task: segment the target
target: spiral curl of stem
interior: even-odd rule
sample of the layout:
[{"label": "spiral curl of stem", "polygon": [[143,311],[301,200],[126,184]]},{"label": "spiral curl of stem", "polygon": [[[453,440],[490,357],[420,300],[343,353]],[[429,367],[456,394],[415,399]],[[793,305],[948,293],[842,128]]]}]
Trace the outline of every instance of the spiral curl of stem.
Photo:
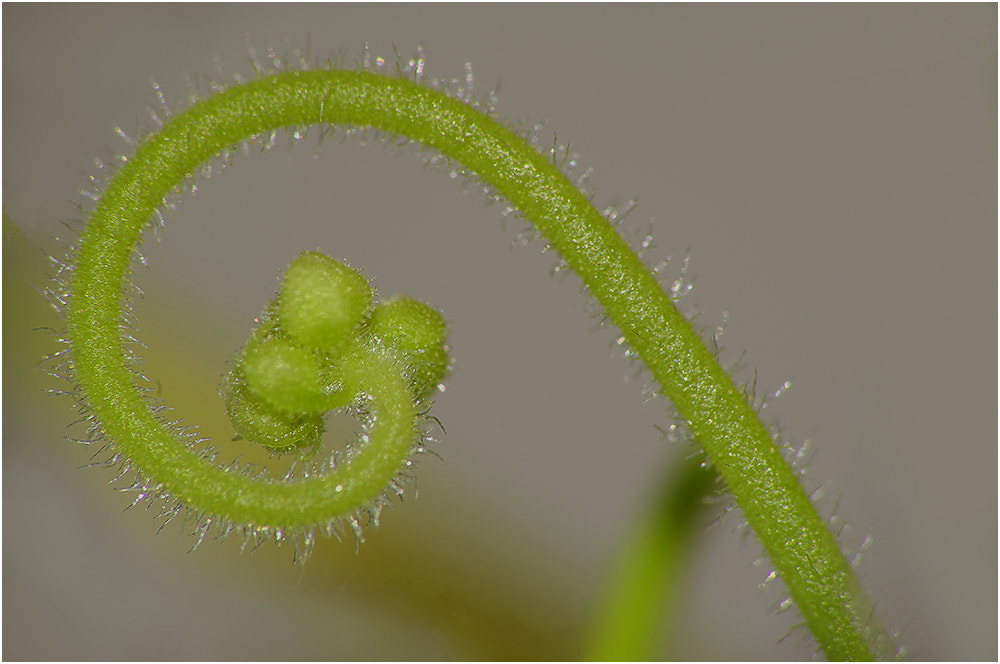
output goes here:
[{"label": "spiral curl of stem", "polygon": [[[318,70],[282,72],[228,88],[169,120],[162,130],[139,144],[136,153],[110,182],[90,220],[78,251],[67,316],[77,380],[88,404],[110,437],[138,469],[190,505],[232,521],[281,528],[309,526],[358,509],[358,492],[335,490],[350,480],[335,474],[291,484],[257,483],[225,473],[196,457],[150,412],[132,381],[118,323],[123,314],[122,293],[132,256],[149,219],[172,191],[200,165],[241,141],[284,127],[323,124],[369,127],[416,141],[440,152],[486,183],[538,229],[580,277],[671,400],[723,480],[776,567],[823,651],[831,659],[863,659],[892,656],[891,643],[845,557],[754,409],[649,270],[587,198],[554,164],[512,129],[467,104],[416,82],[367,71]],[[416,413],[403,380],[365,385],[380,409],[397,409],[400,416],[376,423],[379,435],[406,449],[412,444]]]}]

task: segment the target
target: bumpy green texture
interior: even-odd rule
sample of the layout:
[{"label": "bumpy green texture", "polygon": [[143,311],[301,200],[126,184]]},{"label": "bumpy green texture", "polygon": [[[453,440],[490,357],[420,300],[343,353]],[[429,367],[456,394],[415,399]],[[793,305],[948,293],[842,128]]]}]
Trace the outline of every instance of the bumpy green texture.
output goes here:
[{"label": "bumpy green texture", "polygon": [[235,430],[246,440],[280,452],[319,445],[324,429],[323,414],[351,403],[363,396],[361,375],[368,372],[376,374],[388,365],[408,385],[414,401],[423,400],[448,371],[447,327],[442,315],[427,305],[410,298],[394,298],[372,309],[373,293],[366,280],[352,268],[318,252],[304,252],[286,270],[276,303],[269,305],[246,347],[237,355],[225,384],[227,410]]},{"label": "bumpy green texture", "polygon": [[579,275],[644,362],[685,420],[727,485],[772,560],[825,654],[832,659],[860,659],[892,655],[890,644],[846,559],[750,404],[641,261],[579,190],[547,159],[511,129],[462,102],[410,81],[364,72],[317,70],[277,74],[233,87],[174,117],[158,134],[146,140],[110,184],[92,216],[79,250],[68,322],[81,389],[112,438],[143,472],[198,509],[241,523],[305,525],[355,507],[398,470],[398,455],[412,440],[414,414],[409,384],[390,370],[380,380],[357,376],[386,415],[375,426],[388,449],[372,444],[370,458],[355,459],[349,469],[302,483],[256,486],[203,463],[149,413],[127,370],[118,322],[122,313],[121,296],[131,257],[146,222],[168,194],[201,163],[242,140],[279,128],[321,123],[369,126],[413,139],[439,151],[479,176],[534,223]]}]

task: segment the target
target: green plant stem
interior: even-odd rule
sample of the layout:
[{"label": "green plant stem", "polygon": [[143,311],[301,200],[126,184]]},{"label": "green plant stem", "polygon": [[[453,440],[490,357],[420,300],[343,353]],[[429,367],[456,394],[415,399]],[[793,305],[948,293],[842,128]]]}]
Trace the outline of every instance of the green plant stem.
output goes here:
[{"label": "green plant stem", "polygon": [[661,492],[637,528],[632,531],[612,574],[609,594],[603,603],[583,656],[590,661],[643,661],[656,660],[656,646],[663,641],[663,635],[658,633],[661,626],[675,624],[673,617],[679,612],[687,564],[705,524],[698,518],[707,513],[706,498],[713,492],[716,474],[701,464],[701,455],[682,460],[660,488]]},{"label": "green plant stem", "polygon": [[169,193],[204,162],[241,141],[278,128],[323,123],[368,126],[404,136],[441,151],[491,185],[541,231],[581,278],[639,355],[683,418],[724,480],[771,559],[825,654],[831,659],[865,659],[889,654],[890,642],[846,559],[746,398],[675,306],[652,274],[603,217],[557,167],[513,131],[462,102],[407,80],[362,72],[317,70],[278,74],[233,87],[190,108],[145,142],[108,186],[80,246],[68,319],[80,386],[98,418],[129,456],[142,456],[138,466],[159,480],[153,456],[172,461],[171,489],[181,495],[185,483],[202,481],[174,451],[168,431],[149,415],[127,372],[118,323],[122,313],[121,296],[132,252],[148,219]]}]

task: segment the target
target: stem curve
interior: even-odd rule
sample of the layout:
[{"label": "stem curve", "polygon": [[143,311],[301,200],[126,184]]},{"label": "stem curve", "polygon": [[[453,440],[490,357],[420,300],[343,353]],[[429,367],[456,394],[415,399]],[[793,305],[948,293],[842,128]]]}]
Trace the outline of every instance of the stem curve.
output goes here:
[{"label": "stem curve", "polygon": [[[202,163],[238,142],[278,128],[319,123],[358,125],[379,129],[418,141],[457,161],[493,188],[537,227],[580,277],[644,362],[684,419],[734,496],[783,579],[825,654],[831,659],[864,659],[893,656],[891,641],[879,623],[848,562],[750,404],[651,273],[606,220],[555,165],[511,129],[462,102],[411,81],[363,71],[311,70],[276,74],[230,88],[189,108],[144,142],[108,186],[92,216],[78,251],[67,320],[80,388],[109,435],[138,468],[180,498],[207,512],[238,520],[251,516],[245,505],[261,499],[276,527],[304,524],[339,501],[324,479],[310,482],[324,486],[323,499],[306,496],[308,490],[268,484],[259,495],[246,489],[243,479],[209,470],[149,413],[128,372],[118,321],[122,318],[122,292],[132,255],[147,222],[169,193]],[[300,499],[309,507],[293,520],[288,507]],[[191,488],[218,481],[219,490],[205,493]],[[388,385],[382,397],[390,406],[396,402],[394,390]]]}]

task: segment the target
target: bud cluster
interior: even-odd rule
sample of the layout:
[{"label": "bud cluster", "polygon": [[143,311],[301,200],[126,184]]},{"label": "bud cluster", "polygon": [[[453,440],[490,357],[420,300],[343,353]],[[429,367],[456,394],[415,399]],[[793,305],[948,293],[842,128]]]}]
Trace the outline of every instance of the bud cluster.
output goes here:
[{"label": "bud cluster", "polygon": [[349,405],[363,395],[363,375],[386,362],[372,362],[372,353],[388,359],[404,378],[416,401],[425,398],[443,379],[449,368],[446,322],[438,311],[412,298],[397,297],[373,306],[374,294],[365,277],[348,265],[318,252],[306,251],[294,260],[284,275],[278,296],[265,312],[260,325],[235,360],[224,387],[228,415],[240,437],[276,451],[290,451],[306,447],[318,448],[324,431],[323,417],[330,411]]}]

